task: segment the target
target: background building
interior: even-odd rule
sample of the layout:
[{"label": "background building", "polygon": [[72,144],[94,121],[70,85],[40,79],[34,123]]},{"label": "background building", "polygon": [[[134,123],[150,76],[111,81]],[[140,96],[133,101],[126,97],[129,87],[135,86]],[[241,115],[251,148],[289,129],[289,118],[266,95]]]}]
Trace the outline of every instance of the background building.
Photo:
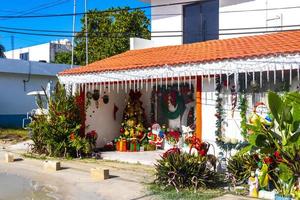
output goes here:
[{"label": "background building", "polygon": [[28,96],[27,93],[34,91],[41,91],[42,87],[46,88],[48,82],[51,81],[54,85],[57,81],[57,73],[71,67],[68,65],[56,64],[52,64],[20,60],[4,59],[0,59],[0,89],[1,93],[0,102],[0,128],[9,127],[22,127],[22,120],[26,117],[26,113],[37,107],[35,101],[35,96]]},{"label": "background building", "polygon": [[[216,0],[202,1],[198,2],[189,0],[142,0],[142,1],[151,3],[152,7],[151,12],[151,41],[138,39],[131,39],[131,49],[138,49],[152,47],[171,45],[178,45],[215,39],[223,39],[251,35],[262,34],[277,31],[299,29],[300,27],[298,14],[300,10],[300,2],[293,0]],[[161,6],[169,4],[168,6]]]},{"label": "background building", "polygon": [[34,61],[45,62],[49,63],[54,62],[56,53],[64,51],[71,51],[71,43],[69,40],[65,39],[63,40],[53,41],[48,43],[17,49],[5,52],[5,54],[6,58],[11,59],[16,59]]}]

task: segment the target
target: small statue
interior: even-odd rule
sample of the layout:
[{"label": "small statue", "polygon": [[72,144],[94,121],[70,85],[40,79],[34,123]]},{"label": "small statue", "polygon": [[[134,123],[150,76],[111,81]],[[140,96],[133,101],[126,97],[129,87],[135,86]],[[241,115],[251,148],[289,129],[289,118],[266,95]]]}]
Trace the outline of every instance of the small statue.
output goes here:
[{"label": "small statue", "polygon": [[268,166],[267,164],[263,164],[260,160],[260,162],[258,162],[258,169],[256,171],[256,175],[258,178],[259,182],[259,186],[262,190],[263,189],[267,190],[269,186],[269,179],[268,170]]},{"label": "small statue", "polygon": [[255,172],[253,171],[251,171],[251,175],[248,180],[249,190],[249,196],[252,197],[257,198],[258,196],[258,188],[259,182],[258,184],[258,179],[255,175]]},{"label": "small statue", "polygon": [[294,191],[294,198],[296,199],[300,199],[300,177],[298,177],[295,184]]}]

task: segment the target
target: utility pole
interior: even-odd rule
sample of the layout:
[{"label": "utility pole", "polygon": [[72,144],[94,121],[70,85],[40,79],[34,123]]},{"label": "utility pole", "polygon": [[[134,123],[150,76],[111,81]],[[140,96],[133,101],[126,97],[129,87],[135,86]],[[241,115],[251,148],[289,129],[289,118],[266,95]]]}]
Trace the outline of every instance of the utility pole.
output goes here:
[{"label": "utility pole", "polygon": [[85,32],[86,40],[86,65],[88,65],[88,25],[87,21],[88,23],[87,14],[87,0],[85,0],[85,28],[86,34]]},{"label": "utility pole", "polygon": [[71,64],[71,68],[73,68],[74,62],[74,47],[75,31],[76,15],[76,0],[74,0],[73,7],[74,5],[73,10],[73,27],[72,42],[72,51]]},{"label": "utility pole", "polygon": [[14,59],[14,35],[11,35],[11,47],[12,59]]}]

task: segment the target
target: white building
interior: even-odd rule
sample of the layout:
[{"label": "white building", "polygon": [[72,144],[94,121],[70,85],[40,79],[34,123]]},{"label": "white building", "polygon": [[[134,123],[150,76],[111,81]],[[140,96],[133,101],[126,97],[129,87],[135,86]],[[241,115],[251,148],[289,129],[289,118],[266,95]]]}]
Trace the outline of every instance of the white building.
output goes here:
[{"label": "white building", "polygon": [[[151,29],[152,35],[151,41],[136,39],[131,39],[131,49],[138,49],[152,47],[171,45],[178,45],[188,43],[199,42],[214,39],[223,39],[264,33],[283,30],[300,29],[299,21],[300,1],[290,0],[212,0],[206,1],[178,0],[142,0],[145,2],[150,2],[152,6],[151,13]],[[175,4],[177,5],[161,6],[168,4]]]},{"label": "white building", "polygon": [[27,93],[34,91],[38,91],[42,90],[42,87],[46,88],[48,82],[51,81],[54,85],[57,81],[57,73],[71,67],[69,65],[57,64],[52,64],[37,62],[19,60],[5,59],[0,59],[0,89],[1,93],[0,102],[0,127],[22,127],[22,120],[26,117],[26,113],[36,108],[35,99],[33,96],[28,96]]},{"label": "white building", "polygon": [[9,51],[6,51],[5,54],[6,58],[11,59],[16,59],[34,61],[45,62],[49,63],[54,62],[56,53],[64,51],[71,51],[71,43],[69,40],[65,39],[65,40],[52,41],[52,42],[36,45],[28,47],[21,48]]}]

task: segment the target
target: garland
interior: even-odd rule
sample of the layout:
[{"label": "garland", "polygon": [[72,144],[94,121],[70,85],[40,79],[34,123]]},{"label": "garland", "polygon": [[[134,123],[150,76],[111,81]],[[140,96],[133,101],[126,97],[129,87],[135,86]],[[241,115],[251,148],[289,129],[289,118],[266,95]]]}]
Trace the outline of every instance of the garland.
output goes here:
[{"label": "garland", "polygon": [[241,119],[241,134],[245,139],[247,136],[247,118],[246,113],[247,115],[248,102],[245,94],[244,93],[240,95],[239,100],[239,107]]},{"label": "garland", "polygon": [[215,133],[216,137],[216,143],[220,148],[221,149],[226,151],[229,150],[233,149],[239,144],[234,144],[229,141],[229,142],[224,140],[225,138],[223,137],[222,128],[223,123],[226,117],[226,115],[223,106],[223,98],[221,94],[222,90],[222,84],[219,76],[216,79],[216,113],[215,115],[217,119],[216,122],[216,129]]}]

